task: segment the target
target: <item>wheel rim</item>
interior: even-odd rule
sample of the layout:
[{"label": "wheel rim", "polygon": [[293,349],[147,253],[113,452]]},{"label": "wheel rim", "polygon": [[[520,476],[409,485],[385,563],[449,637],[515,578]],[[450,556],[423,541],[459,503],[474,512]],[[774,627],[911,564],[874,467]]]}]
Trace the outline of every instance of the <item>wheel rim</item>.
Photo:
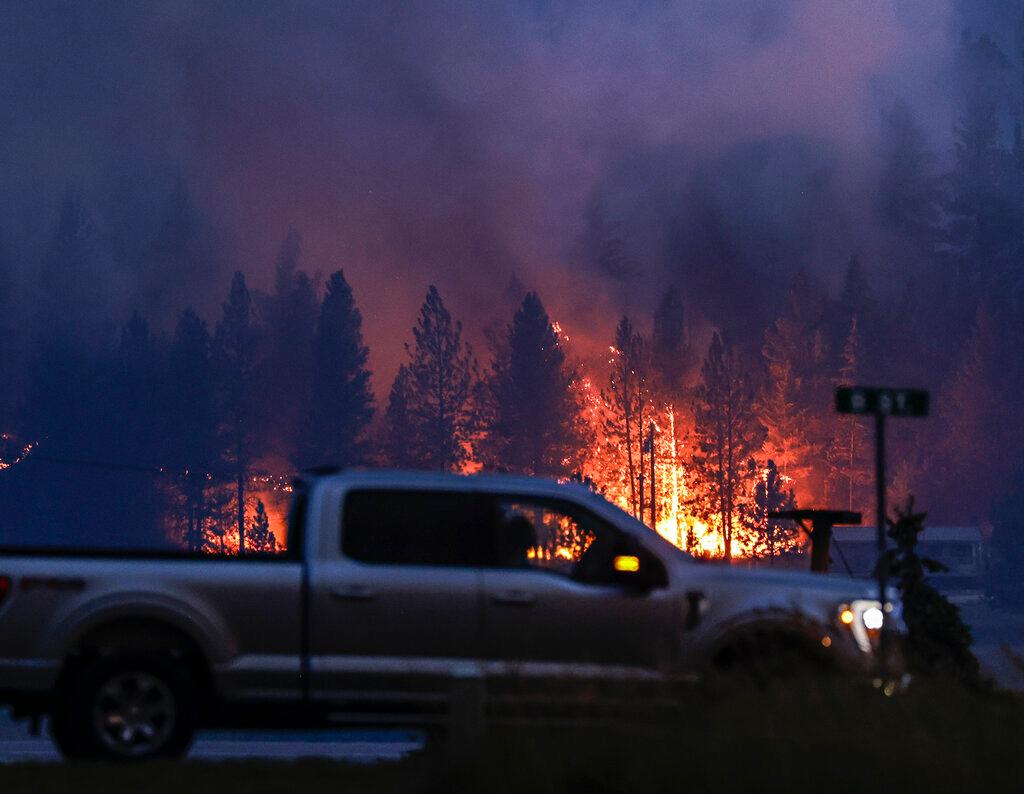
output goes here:
[{"label": "wheel rim", "polygon": [[158,751],[166,742],[174,729],[175,715],[174,696],[166,683],[156,676],[142,672],[128,672],[119,674],[107,680],[99,690],[94,707],[94,726],[101,741],[109,749],[120,755],[144,755]]}]

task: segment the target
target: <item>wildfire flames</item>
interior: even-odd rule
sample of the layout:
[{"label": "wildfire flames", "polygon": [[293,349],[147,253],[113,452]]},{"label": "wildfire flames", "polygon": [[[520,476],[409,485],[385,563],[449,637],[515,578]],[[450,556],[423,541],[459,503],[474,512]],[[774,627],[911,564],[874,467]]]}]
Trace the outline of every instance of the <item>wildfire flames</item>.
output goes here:
[{"label": "wildfire flames", "polygon": [[[709,497],[689,466],[688,443],[693,431],[693,417],[672,403],[651,402],[645,406],[644,426],[632,445],[633,463],[623,440],[607,431],[609,414],[614,410],[607,395],[587,376],[576,381],[589,443],[584,451],[581,472],[585,481],[610,501],[656,530],[661,536],[681,549],[701,558],[720,558],[724,556],[724,534],[718,516],[706,521],[699,518],[696,507]],[[732,528],[731,557],[759,557],[761,539],[736,515]],[[806,539],[794,533],[780,543],[774,553],[792,552],[802,548]],[[613,359],[620,353],[613,347],[609,349]],[[762,479],[768,475],[763,468],[757,475]],[[791,479],[783,475],[781,480],[791,486]]]}]

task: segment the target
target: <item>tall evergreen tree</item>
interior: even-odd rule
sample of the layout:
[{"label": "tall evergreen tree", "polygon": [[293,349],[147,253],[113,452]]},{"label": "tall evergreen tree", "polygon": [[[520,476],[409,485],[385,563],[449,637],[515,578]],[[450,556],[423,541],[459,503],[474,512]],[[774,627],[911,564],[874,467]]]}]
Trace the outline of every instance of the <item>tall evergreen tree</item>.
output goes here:
[{"label": "tall evergreen tree", "polygon": [[252,461],[258,452],[257,439],[254,426],[255,404],[259,397],[254,375],[258,359],[258,334],[252,318],[251,298],[242,272],[235,272],[228,299],[222,308],[222,316],[217,326],[214,341],[215,370],[219,378],[218,389],[224,442],[224,460],[232,471],[235,484],[236,514],[235,524],[238,536],[238,553],[243,554],[245,541],[245,504],[246,482]]},{"label": "tall evergreen tree", "polygon": [[414,431],[410,411],[411,391],[412,393],[411,376],[408,365],[402,364],[393,381],[389,394],[385,418],[384,456],[389,465],[399,468],[415,468],[418,462],[415,452],[410,443]]},{"label": "tall evergreen tree", "polygon": [[295,464],[300,468],[327,463],[340,466],[357,466],[367,463],[368,451],[365,432],[374,412],[369,371],[367,367],[369,352],[363,342],[361,311],[356,307],[351,288],[339,269],[330,275],[318,318],[313,347],[313,371],[310,404],[303,422]]},{"label": "tall evergreen tree", "polygon": [[946,209],[947,219],[945,241],[954,269],[954,288],[961,298],[966,295],[981,298],[988,285],[1013,263],[1021,248],[1018,216],[1009,197],[1007,177],[1012,171],[1009,154],[1001,145],[998,104],[983,93],[968,96],[964,111],[955,130],[954,167],[949,179],[950,189]]},{"label": "tall evergreen tree", "polygon": [[752,530],[756,555],[767,557],[772,565],[775,558],[793,546],[798,536],[797,530],[792,521],[769,518],[769,514],[779,511],[796,509],[796,500],[792,489],[778,470],[774,462],[769,459],[762,472],[757,472],[747,519],[748,527]]},{"label": "tall evergreen tree", "polygon": [[1019,450],[1023,441],[1020,423],[1006,407],[1015,405],[1012,396],[1004,392],[1006,359],[1002,352],[1000,334],[987,307],[979,306],[970,334],[964,344],[958,368],[940,396],[938,417],[942,431],[940,463],[932,474],[943,483],[933,496],[937,508],[961,521],[983,521],[987,516],[987,509],[1001,490],[1013,464],[1000,450],[1005,449]]},{"label": "tall evergreen tree", "polygon": [[624,315],[617,326],[612,355],[612,368],[605,400],[608,408],[605,430],[606,437],[625,453],[626,471],[631,511],[638,518],[642,515],[644,496],[640,483],[643,470],[645,419],[649,419],[650,388],[648,371],[649,361],[647,346],[641,335],[635,331],[628,317]]},{"label": "tall evergreen tree", "polygon": [[262,553],[275,553],[277,549],[277,541],[275,533],[271,530],[269,517],[262,499],[257,501],[255,513],[247,534],[246,549],[253,552]]},{"label": "tall evergreen tree", "polygon": [[211,359],[211,339],[205,323],[190,308],[179,317],[167,359],[165,394],[162,403],[167,468],[177,479],[177,489],[181,494],[181,509],[184,544],[189,551],[202,551],[206,546],[207,523],[218,513],[216,495],[220,490],[209,476],[219,469],[218,413]]},{"label": "tall evergreen tree", "polygon": [[[835,418],[833,424],[834,429],[827,453],[829,469],[828,486],[828,504],[854,511],[856,504],[865,513],[869,496],[866,490],[873,480],[873,473],[869,432],[863,419],[853,414]],[[842,350],[841,363],[836,379],[836,386],[857,386],[861,379],[861,348],[857,317],[851,320],[847,338]]]},{"label": "tall evergreen tree", "polygon": [[673,286],[664,293],[654,314],[652,341],[652,367],[656,375],[656,388],[662,397],[670,401],[676,399],[683,387],[685,378],[693,364],[693,354],[688,339],[683,302],[679,289]]},{"label": "tall evergreen tree", "polygon": [[826,430],[832,418],[827,412],[831,402],[827,347],[823,325],[822,301],[812,288],[802,270],[796,277],[788,295],[786,310],[766,332],[762,350],[768,377],[758,401],[758,412],[767,430],[765,453],[775,462],[782,473],[803,486],[801,497],[813,502],[820,497],[825,473],[817,463],[823,459],[828,437]]},{"label": "tall evergreen tree", "polygon": [[461,323],[452,319],[435,286],[430,286],[416,325],[413,329],[414,344],[405,346],[410,357],[403,394],[405,419],[409,428],[408,453],[416,467],[459,472],[471,455],[470,445],[479,423],[476,399],[480,375],[469,345],[463,342]]},{"label": "tall evergreen tree", "polygon": [[743,365],[736,352],[716,331],[703,365],[694,407],[695,425],[694,431],[693,470],[702,486],[692,505],[700,517],[710,524],[718,524],[723,540],[724,557],[728,561],[732,559],[734,527],[742,518],[755,473],[752,461],[761,448],[766,432],[754,412],[754,390],[749,378],[749,368]]},{"label": "tall evergreen tree", "polygon": [[565,357],[548,316],[538,295],[533,291],[526,295],[508,330],[508,355],[496,362],[491,382],[493,404],[491,421],[486,436],[486,458],[492,468],[553,476],[569,474],[577,468],[582,439],[579,403],[573,390],[573,373],[566,364]]},{"label": "tall evergreen tree", "polygon": [[264,389],[260,403],[259,432],[270,447],[283,458],[294,459],[302,420],[310,398],[313,364],[313,345],[319,307],[314,282],[299,266],[301,255],[301,237],[291,228],[281,246],[275,268],[275,291],[265,299],[262,309],[265,331],[259,377]]},{"label": "tall evergreen tree", "polygon": [[160,374],[163,363],[157,343],[145,320],[136,311],[122,330],[121,343],[114,356],[107,409],[112,416],[110,421],[104,423],[109,445],[109,455],[111,459],[139,466],[158,466],[163,464],[159,423],[157,423],[160,388]]},{"label": "tall evergreen tree", "polygon": [[915,513],[911,498],[906,505],[896,509],[896,520],[888,519],[887,534],[894,542],[879,564],[886,567],[899,590],[903,608],[903,619],[907,627],[906,650],[911,668],[921,674],[956,678],[969,685],[978,685],[980,681],[978,660],[971,651],[972,636],[960,613],[959,607],[953,604],[928,581],[927,574],[947,570],[940,563],[920,556],[917,551],[919,536],[925,529],[925,513]]}]

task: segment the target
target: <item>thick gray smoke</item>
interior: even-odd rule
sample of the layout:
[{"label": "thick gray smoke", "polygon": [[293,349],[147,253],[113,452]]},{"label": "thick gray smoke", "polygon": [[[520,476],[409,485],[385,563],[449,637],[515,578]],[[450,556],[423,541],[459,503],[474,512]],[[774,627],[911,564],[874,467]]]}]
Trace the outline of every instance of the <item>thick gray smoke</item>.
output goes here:
[{"label": "thick gray smoke", "polygon": [[[480,329],[504,309],[503,289],[513,275],[540,294],[584,354],[606,340],[621,310],[648,311],[669,281],[681,285],[693,311],[720,325],[754,316],[772,287],[803,265],[830,284],[852,250],[888,285],[897,283],[874,209],[880,112],[898,98],[908,101],[940,151],[953,124],[945,81],[964,13],[945,0],[678,0],[674,2],[380,2],[174,2],[7,3],[0,29],[0,218],[5,253],[27,297],[48,251],[62,200],[74,193],[90,213],[94,260],[88,275],[110,285],[107,305],[96,308],[120,321],[136,306],[162,324],[189,303],[211,317],[227,288],[229,269],[244,269],[257,286],[269,287],[275,252],[290,226],[303,234],[305,268],[324,272],[344,266],[362,308],[380,382],[386,383],[428,284],[434,282],[467,326]],[[611,268],[595,254],[605,232],[622,237],[624,260]]]}]

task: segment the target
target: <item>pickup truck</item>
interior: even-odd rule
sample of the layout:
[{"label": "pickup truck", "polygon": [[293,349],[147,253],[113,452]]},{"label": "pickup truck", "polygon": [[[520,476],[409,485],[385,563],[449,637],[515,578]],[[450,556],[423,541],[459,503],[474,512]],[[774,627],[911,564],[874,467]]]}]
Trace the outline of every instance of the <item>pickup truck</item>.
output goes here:
[{"label": "pickup truck", "polygon": [[696,561],[614,505],[581,486],[515,476],[352,471],[311,475],[296,483],[289,519],[287,553],[227,558],[176,553],[0,549],[0,701],[21,717],[47,716],[55,744],[66,757],[123,760],[183,754],[198,727],[376,723],[398,726],[445,719],[456,681],[478,681],[484,692],[544,690],[569,692],[581,683],[690,681],[708,670],[750,663],[784,648],[816,663],[851,672],[869,672],[875,664],[878,629],[898,612],[874,599],[868,583],[801,573],[756,571]]}]

